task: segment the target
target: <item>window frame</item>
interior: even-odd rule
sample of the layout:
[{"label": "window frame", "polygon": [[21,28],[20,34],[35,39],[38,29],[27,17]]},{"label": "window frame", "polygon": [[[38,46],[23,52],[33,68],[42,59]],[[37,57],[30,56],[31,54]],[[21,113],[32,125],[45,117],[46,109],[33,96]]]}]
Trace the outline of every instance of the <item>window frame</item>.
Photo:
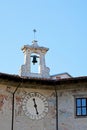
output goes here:
[{"label": "window frame", "polygon": [[[76,117],[87,117],[87,96],[85,97],[84,96],[82,97],[78,96],[80,97],[75,97],[75,113]],[[85,98],[86,101],[85,105],[82,104],[82,100],[84,100]],[[80,100],[80,104],[82,105],[78,105],[77,103],[77,100]],[[83,109],[85,108],[86,110],[86,114],[83,113]],[[80,110],[81,114],[78,114],[78,108]]]}]

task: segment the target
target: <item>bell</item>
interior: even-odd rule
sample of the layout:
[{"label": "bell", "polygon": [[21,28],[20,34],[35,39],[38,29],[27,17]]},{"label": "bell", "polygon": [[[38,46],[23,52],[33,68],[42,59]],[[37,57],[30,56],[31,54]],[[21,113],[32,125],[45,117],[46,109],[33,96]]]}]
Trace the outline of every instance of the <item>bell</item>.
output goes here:
[{"label": "bell", "polygon": [[37,58],[36,60],[37,56],[35,55],[31,56],[33,57],[32,63],[34,64],[37,63]]}]

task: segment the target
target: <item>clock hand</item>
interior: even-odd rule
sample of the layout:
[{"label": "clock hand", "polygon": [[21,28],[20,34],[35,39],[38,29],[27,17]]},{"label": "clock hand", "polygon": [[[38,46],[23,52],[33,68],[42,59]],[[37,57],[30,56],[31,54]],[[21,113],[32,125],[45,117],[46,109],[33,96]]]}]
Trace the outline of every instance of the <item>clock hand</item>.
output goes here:
[{"label": "clock hand", "polygon": [[37,109],[37,105],[34,97],[33,99],[34,105],[36,112],[37,116],[39,114]]}]

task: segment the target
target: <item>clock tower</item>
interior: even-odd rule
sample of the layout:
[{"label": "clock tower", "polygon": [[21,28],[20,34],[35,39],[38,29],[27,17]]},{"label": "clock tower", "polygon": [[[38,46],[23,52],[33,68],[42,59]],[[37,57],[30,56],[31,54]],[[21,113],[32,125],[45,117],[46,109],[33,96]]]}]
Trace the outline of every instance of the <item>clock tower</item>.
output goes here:
[{"label": "clock tower", "polygon": [[[55,89],[54,85],[51,85],[50,80],[50,73],[49,75],[50,69],[46,66],[45,59],[45,55],[49,49],[48,48],[39,46],[37,41],[35,40],[33,40],[31,45],[24,45],[22,48],[22,50],[24,54],[24,64],[21,66],[19,78],[20,76],[22,79],[22,83],[21,88],[22,89],[18,89],[16,93],[17,94],[15,95],[22,99],[20,104],[21,109],[19,114],[16,109],[16,113],[16,119],[19,126],[18,128],[22,130],[55,130],[56,128],[56,110],[55,106],[56,104],[55,93]],[[17,95],[18,90],[21,92]],[[44,82],[47,81],[47,83]],[[23,127],[20,126],[24,125],[23,126]]]},{"label": "clock tower", "polygon": [[48,78],[50,77],[49,72],[50,70],[47,66],[46,68],[45,60],[45,56],[46,52],[50,49],[44,47],[40,47],[35,39],[34,41],[33,39],[32,44],[33,45],[24,45],[22,48],[22,50],[24,54],[24,65],[21,66],[20,72],[20,76],[25,77],[29,77],[44,78]]},{"label": "clock tower", "polygon": [[83,130],[87,130],[87,76],[81,77],[73,77],[71,76],[67,73],[56,74],[51,76],[49,74],[49,69],[50,68],[46,67],[45,60],[45,55],[48,50],[48,48],[43,47],[39,46],[36,40],[33,40],[32,45],[25,45],[21,48],[24,54],[24,65],[22,65],[20,71],[20,75],[15,75],[3,73],[0,73],[0,126],[1,130]]},{"label": "clock tower", "polygon": [[24,52],[24,64],[22,65],[21,66],[19,75],[15,75],[5,74],[0,73],[0,127],[4,130],[58,130],[56,126],[57,123],[58,125],[57,118],[57,101],[55,81],[51,79],[50,73],[49,75],[50,70],[46,65],[45,60],[45,56],[47,52],[49,49],[45,47],[39,46],[37,41],[35,40],[33,40],[31,45],[24,45],[22,48],[23,54]]}]

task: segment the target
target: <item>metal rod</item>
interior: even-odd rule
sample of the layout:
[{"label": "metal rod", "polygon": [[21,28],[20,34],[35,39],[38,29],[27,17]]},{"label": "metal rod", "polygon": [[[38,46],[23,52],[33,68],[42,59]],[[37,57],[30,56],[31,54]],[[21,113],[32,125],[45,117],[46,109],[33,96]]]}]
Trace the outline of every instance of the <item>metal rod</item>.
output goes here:
[{"label": "metal rod", "polygon": [[13,95],[12,100],[12,123],[11,130],[13,130],[14,124],[14,92],[13,94],[12,97]]},{"label": "metal rod", "polygon": [[12,119],[11,130],[15,129],[14,128],[14,98],[15,94],[18,89],[20,85],[20,83],[16,88],[15,90],[12,94]]},{"label": "metal rod", "polygon": [[37,32],[36,29],[33,29],[34,35],[34,41],[35,39],[35,33]]},{"label": "metal rod", "polygon": [[55,85],[55,89],[56,101],[56,130],[58,130],[58,96],[56,87]]}]

